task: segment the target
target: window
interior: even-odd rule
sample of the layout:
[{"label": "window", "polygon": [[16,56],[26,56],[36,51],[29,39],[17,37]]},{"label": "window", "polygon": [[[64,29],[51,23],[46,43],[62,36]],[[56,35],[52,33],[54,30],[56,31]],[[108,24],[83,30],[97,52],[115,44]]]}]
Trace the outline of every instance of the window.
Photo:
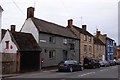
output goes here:
[{"label": "window", "polygon": [[98,45],[96,45],[96,49],[98,52]]},{"label": "window", "polygon": [[89,38],[89,42],[93,41],[92,40],[90,35]]},{"label": "window", "polygon": [[67,39],[65,37],[63,40],[64,45],[65,44],[67,44]]},{"label": "window", "polygon": [[6,49],[9,49],[9,41],[5,41],[6,43]]},{"label": "window", "polygon": [[72,43],[70,43],[70,50],[74,50],[74,44]]},{"label": "window", "polygon": [[87,41],[87,35],[84,35],[84,41]]},{"label": "window", "polygon": [[49,53],[49,58],[51,59],[55,57],[55,50],[50,50]]},{"label": "window", "polygon": [[51,36],[50,38],[49,36],[49,42],[51,43],[55,43],[55,36]]},{"label": "window", "polygon": [[84,53],[87,53],[87,45],[84,45]]},{"label": "window", "polygon": [[89,53],[92,53],[92,48],[93,47],[89,46]]}]

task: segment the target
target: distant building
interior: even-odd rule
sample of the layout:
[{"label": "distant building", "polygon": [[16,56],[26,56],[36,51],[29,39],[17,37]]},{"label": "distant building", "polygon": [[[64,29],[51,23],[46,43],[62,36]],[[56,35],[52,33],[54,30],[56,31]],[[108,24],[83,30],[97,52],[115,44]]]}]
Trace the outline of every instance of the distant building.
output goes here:
[{"label": "distant building", "polygon": [[87,30],[87,25],[82,25],[82,28],[80,28],[76,26],[73,25],[73,20],[71,19],[69,20],[68,21],[68,27],[67,25],[68,29],[71,29],[69,30],[73,31],[73,33],[77,35],[77,36],[80,40],[80,45],[79,43],[80,47],[80,61],[83,63],[84,58],[87,57],[95,57],[94,54],[93,48],[94,44],[94,39],[93,41],[94,36],[89,32]]},{"label": "distant building", "polygon": [[100,31],[95,32],[97,33],[96,36],[106,45],[105,48],[105,59],[108,60],[113,60],[114,58],[114,40],[108,37],[107,38],[107,34],[102,35]]},{"label": "distant building", "polygon": [[119,45],[115,47],[114,54],[115,59],[120,59],[120,45]]},{"label": "distant building", "polygon": [[79,48],[80,47],[79,44],[79,38],[77,38],[75,34],[70,30],[69,29],[54,23],[50,22],[40,19],[34,17],[34,9],[33,7],[29,7],[27,10],[27,18],[21,30],[21,32],[30,33],[32,34],[39,45],[41,47],[42,51],[40,55],[40,62],[41,62],[40,64],[42,68],[52,66],[57,66],[60,61],[69,59],[73,59],[79,61],[79,57],[80,53]]},{"label": "distant building", "polygon": [[104,59],[105,55],[105,45],[99,38],[95,36],[94,39],[94,51],[95,57],[99,59],[100,60],[104,60],[105,58]]}]

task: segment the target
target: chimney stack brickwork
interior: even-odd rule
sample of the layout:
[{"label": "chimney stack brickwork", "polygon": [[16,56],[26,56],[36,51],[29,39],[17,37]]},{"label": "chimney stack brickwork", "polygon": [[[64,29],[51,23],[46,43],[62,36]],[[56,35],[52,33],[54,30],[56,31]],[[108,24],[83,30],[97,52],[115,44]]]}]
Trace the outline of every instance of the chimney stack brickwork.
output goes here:
[{"label": "chimney stack brickwork", "polygon": [[73,20],[71,19],[69,19],[68,22],[68,28],[72,28],[73,24]]},{"label": "chimney stack brickwork", "polygon": [[16,28],[16,25],[11,25],[11,31],[14,32]]},{"label": "chimney stack brickwork", "polygon": [[96,31],[97,38],[98,37],[99,37],[101,33],[100,31]]},{"label": "chimney stack brickwork", "polygon": [[31,7],[27,8],[27,19],[30,18],[34,17],[34,12],[35,8],[34,7]]},{"label": "chimney stack brickwork", "polygon": [[82,29],[86,31],[87,25],[82,25]]}]

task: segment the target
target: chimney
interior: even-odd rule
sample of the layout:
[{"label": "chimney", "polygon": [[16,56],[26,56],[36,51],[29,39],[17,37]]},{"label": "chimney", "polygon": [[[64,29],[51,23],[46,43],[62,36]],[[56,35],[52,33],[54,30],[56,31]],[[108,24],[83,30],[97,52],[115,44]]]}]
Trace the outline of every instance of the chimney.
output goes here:
[{"label": "chimney", "polygon": [[11,25],[11,31],[14,32],[15,32],[16,26],[17,25]]},{"label": "chimney", "polygon": [[107,34],[105,34],[103,35],[107,37]]},{"label": "chimney", "polygon": [[86,31],[87,25],[82,25],[82,29]]},{"label": "chimney", "polygon": [[68,21],[68,28],[71,28],[73,25],[73,21],[74,20],[70,19]]},{"label": "chimney", "polygon": [[35,11],[34,7],[31,7],[27,8],[27,19],[30,18],[34,17],[34,9]]},{"label": "chimney", "polygon": [[100,31],[96,31],[97,38],[98,37],[99,37],[101,33]]}]

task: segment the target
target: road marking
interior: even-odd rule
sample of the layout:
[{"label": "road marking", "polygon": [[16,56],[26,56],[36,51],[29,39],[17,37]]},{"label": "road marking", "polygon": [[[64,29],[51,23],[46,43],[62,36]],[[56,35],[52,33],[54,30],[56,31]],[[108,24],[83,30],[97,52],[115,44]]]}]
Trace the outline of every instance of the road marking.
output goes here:
[{"label": "road marking", "polygon": [[96,73],[94,72],[90,72],[88,73],[83,74],[81,75],[77,75],[80,77],[92,74]]},{"label": "road marking", "polygon": [[99,71],[102,71],[100,72],[105,71],[109,69],[104,69]]}]

